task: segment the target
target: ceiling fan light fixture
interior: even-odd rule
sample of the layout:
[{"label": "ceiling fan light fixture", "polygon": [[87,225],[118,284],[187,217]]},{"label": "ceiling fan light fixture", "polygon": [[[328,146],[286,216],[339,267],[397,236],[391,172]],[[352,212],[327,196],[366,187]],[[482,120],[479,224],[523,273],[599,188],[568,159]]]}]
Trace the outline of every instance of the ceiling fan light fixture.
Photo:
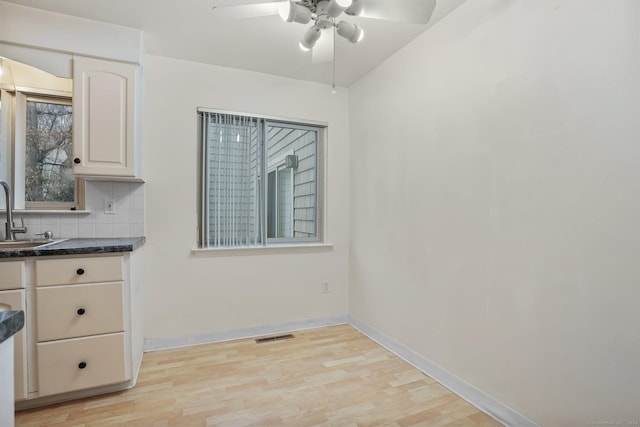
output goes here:
[{"label": "ceiling fan light fixture", "polygon": [[334,18],[340,15],[344,11],[351,6],[353,0],[330,0],[326,8],[326,12],[330,17]]},{"label": "ceiling fan light fixture", "polygon": [[299,44],[300,48],[305,51],[307,51],[313,48],[317,42],[321,35],[321,30],[314,25],[309,28],[303,35],[302,39]]},{"label": "ceiling fan light fixture", "polygon": [[336,26],[336,30],[337,34],[346,39],[352,43],[356,43],[362,40],[364,35],[364,31],[358,25],[354,24],[344,21],[340,21]]},{"label": "ceiling fan light fixture", "polygon": [[346,14],[353,16],[357,16],[361,14],[363,10],[363,1],[361,0],[352,0],[351,4],[350,5],[345,11]]},{"label": "ceiling fan light fixture", "polygon": [[282,19],[286,22],[295,22],[304,24],[309,23],[312,17],[311,12],[308,8],[298,4],[292,0],[286,2],[281,4],[279,8],[279,13]]}]

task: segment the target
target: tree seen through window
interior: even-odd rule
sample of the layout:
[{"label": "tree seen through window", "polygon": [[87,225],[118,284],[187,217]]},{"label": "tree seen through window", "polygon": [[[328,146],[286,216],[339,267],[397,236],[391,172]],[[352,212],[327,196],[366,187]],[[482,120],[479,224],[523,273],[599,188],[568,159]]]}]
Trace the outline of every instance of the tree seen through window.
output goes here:
[{"label": "tree seen through window", "polygon": [[25,202],[74,202],[75,182],[72,172],[72,106],[66,102],[47,102],[27,100],[26,127],[26,146]]}]

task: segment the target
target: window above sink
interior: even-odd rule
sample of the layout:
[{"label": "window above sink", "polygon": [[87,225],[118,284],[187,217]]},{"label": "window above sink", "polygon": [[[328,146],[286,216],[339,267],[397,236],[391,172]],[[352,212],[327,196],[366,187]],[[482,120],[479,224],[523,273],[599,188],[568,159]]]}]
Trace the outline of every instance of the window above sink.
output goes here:
[{"label": "window above sink", "polygon": [[73,176],[72,167],[73,146],[72,141],[72,79],[57,77],[36,68],[1,57],[1,64],[3,71],[0,83],[0,178],[10,183],[14,196],[13,204],[16,209],[59,210],[84,209],[84,183]]}]

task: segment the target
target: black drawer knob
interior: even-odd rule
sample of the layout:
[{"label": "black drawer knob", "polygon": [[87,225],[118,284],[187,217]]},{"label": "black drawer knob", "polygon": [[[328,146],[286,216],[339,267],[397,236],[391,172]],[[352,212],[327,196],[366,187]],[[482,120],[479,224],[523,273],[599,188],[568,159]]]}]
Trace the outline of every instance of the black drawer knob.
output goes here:
[{"label": "black drawer knob", "polygon": [[82,268],[78,268],[76,271],[77,275],[83,275],[85,272],[86,271]]},{"label": "black drawer knob", "polygon": [[77,314],[81,316],[85,314],[85,312],[86,312],[84,308],[80,308],[77,310]]},{"label": "black drawer knob", "polygon": [[73,160],[75,164],[80,164],[81,162],[80,158],[74,158],[74,160]]},{"label": "black drawer knob", "polygon": [[87,365],[87,363],[83,361],[79,363],[78,368],[81,369],[85,369]]}]

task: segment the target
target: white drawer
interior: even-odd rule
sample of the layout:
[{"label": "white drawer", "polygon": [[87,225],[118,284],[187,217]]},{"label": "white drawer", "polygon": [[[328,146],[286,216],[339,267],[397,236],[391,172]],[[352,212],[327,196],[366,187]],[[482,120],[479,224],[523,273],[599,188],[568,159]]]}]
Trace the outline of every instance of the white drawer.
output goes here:
[{"label": "white drawer", "polygon": [[0,263],[0,290],[4,290],[25,288],[25,261],[4,261]]},{"label": "white drawer", "polygon": [[127,371],[125,366],[124,349],[124,333],[114,334],[42,343],[37,343],[38,361],[38,390],[40,396],[55,394],[127,381]]},{"label": "white drawer", "polygon": [[41,286],[62,285],[101,282],[119,281],[123,281],[123,256],[117,256],[92,257],[78,258],[46,259],[39,259],[35,261],[36,269],[36,285]]},{"label": "white drawer", "polygon": [[44,341],[124,331],[123,302],[123,283],[117,283],[100,284],[77,285],[37,288],[37,341]]}]

